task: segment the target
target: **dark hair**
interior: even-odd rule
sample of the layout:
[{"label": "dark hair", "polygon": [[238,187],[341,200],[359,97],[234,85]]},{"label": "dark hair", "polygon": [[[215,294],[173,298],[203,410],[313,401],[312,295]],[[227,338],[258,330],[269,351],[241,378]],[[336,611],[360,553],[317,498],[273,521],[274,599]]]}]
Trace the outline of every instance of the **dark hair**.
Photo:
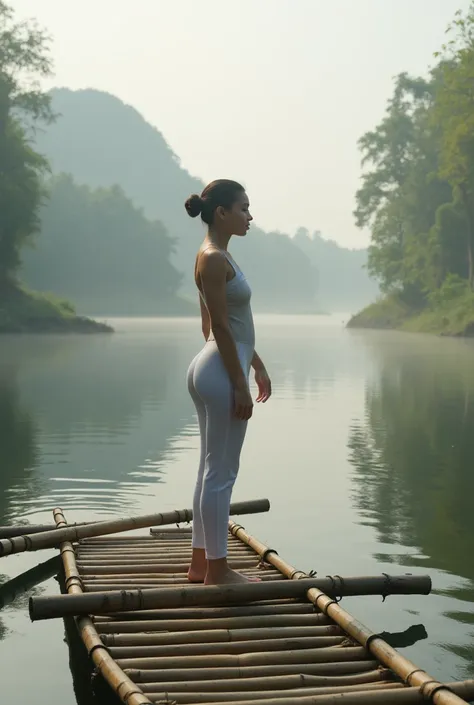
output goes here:
[{"label": "dark hair", "polygon": [[220,179],[212,182],[205,187],[200,196],[196,194],[191,195],[185,202],[185,207],[189,216],[194,218],[200,215],[203,222],[211,226],[216,208],[221,207],[230,210],[235,202],[239,194],[245,191],[242,185],[235,181],[224,179]]}]

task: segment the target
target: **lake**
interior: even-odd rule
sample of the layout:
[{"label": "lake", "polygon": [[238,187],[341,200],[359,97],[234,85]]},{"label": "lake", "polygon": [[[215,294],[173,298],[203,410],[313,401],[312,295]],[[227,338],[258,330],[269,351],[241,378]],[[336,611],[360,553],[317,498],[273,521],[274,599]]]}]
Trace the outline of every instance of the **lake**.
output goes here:
[{"label": "lake", "polygon": [[[345,599],[342,604],[372,630],[388,632],[404,654],[439,680],[474,678],[474,342],[395,333],[344,330],[343,317],[256,316],[257,349],[271,373],[274,393],[268,404],[256,406],[248,431],[233,499],[270,498],[271,513],[240,518],[244,526],[298,568],[330,574],[430,573],[434,592],[428,596],[364,597]],[[112,320],[116,335],[84,337],[2,337],[0,345],[0,524],[52,522],[52,510],[59,505],[70,522],[154,512],[190,507],[197,466],[199,441],[194,410],[185,385],[186,367],[203,343],[198,319]],[[30,623],[27,611],[28,595],[58,593],[58,582],[53,577],[6,604],[0,614],[0,651],[3,699],[64,705],[76,702],[62,620]],[[0,579],[2,583],[55,555],[54,550],[1,558]]]}]

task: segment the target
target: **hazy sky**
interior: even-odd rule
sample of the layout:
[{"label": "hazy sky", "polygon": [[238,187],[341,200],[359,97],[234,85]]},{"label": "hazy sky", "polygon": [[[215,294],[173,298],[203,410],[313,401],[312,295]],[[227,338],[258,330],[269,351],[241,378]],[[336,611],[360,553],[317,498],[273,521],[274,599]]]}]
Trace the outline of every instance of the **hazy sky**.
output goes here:
[{"label": "hazy sky", "polygon": [[365,245],[367,237],[353,223],[354,194],[360,180],[360,163],[356,140],[379,121],[392,90],[392,77],[402,71],[424,74],[444,39],[444,31],[458,8],[467,8],[470,0],[238,0],[83,0],[73,3],[62,0],[12,0],[18,17],[36,17],[54,38],[55,84],[75,88],[94,87],[114,94],[133,106],[162,132],[186,169],[207,181],[222,177],[239,179],[247,186],[256,222],[264,228],[293,232],[300,224],[353,248]]}]

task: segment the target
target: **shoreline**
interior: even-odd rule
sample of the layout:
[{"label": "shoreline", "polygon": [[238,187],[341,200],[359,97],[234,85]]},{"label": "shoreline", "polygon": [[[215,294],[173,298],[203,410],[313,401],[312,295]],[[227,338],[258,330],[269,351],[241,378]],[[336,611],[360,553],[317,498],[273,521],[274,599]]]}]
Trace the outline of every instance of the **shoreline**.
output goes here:
[{"label": "shoreline", "polygon": [[345,327],[351,329],[382,330],[390,330],[411,333],[429,334],[437,337],[474,338],[474,294],[470,292],[460,297],[456,297],[443,303],[443,305],[435,308],[414,309],[408,306],[395,296],[387,297],[373,303],[352,316]]}]

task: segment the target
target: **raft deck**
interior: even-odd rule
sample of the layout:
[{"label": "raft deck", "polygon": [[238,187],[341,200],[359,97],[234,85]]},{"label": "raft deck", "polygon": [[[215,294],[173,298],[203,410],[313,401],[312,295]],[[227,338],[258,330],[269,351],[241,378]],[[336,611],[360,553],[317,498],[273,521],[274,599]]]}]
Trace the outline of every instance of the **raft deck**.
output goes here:
[{"label": "raft deck", "polygon": [[[149,705],[153,703],[225,703],[232,705],[280,705],[311,703],[318,705],[334,705],[343,700],[344,705],[404,705],[429,701],[442,705],[458,705],[474,698],[474,680],[442,684],[406,659],[379,637],[360,624],[333,599],[316,588],[309,588],[304,598],[260,599],[240,605],[180,607],[130,611],[75,618],[79,634],[97,670],[125,705]],[[151,529],[150,535],[99,537],[81,540],[75,545],[65,541],[60,547],[68,594],[79,595],[92,592],[174,587],[178,596],[181,588],[206,590],[210,588],[190,587],[186,577],[191,551],[191,530],[187,528]],[[247,533],[239,524],[229,522],[229,556],[231,566],[248,575],[258,575],[270,589],[272,581],[285,579],[298,580],[309,576],[289,565],[272,550]],[[67,526],[62,511],[54,510],[57,528]]]}]

